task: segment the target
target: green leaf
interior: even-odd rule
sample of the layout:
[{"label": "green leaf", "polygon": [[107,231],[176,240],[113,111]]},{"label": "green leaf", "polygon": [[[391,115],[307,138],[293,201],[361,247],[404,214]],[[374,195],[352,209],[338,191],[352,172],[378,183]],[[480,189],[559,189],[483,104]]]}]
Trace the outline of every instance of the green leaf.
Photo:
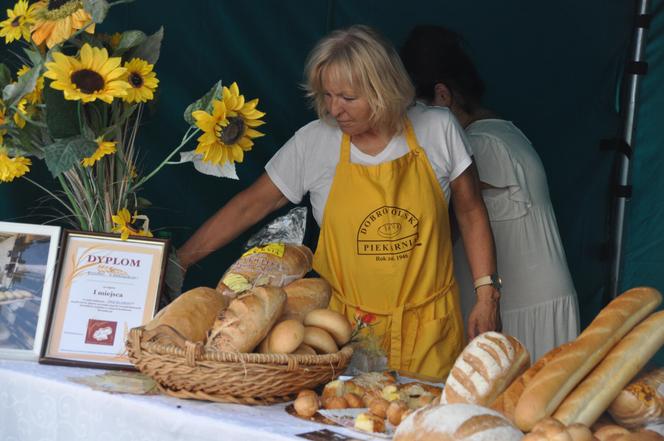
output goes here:
[{"label": "green leaf", "polygon": [[163,26],[158,31],[151,35],[146,37],[146,39],[131,51],[127,59],[138,58],[142,59],[153,65],[159,60],[161,44],[163,39]]},{"label": "green leaf", "polygon": [[96,150],[97,144],[93,141],[80,137],[73,137],[65,139],[59,139],[54,143],[44,148],[45,160],[47,167],[55,179],[64,172],[77,165],[83,158],[91,156]]},{"label": "green leaf", "polygon": [[122,32],[120,41],[117,48],[115,49],[115,53],[119,55],[123,53],[128,50],[138,46],[144,42],[148,38],[144,32],[136,30]]},{"label": "green leaf", "polygon": [[3,89],[2,97],[6,105],[10,107],[16,105],[21,98],[34,90],[40,71],[39,66],[31,69],[25,74],[19,78],[17,82],[6,85]]},{"label": "green leaf", "polygon": [[98,24],[103,22],[107,14],[110,7],[109,3],[105,0],[83,0],[83,4],[85,11],[91,15],[93,21]]},{"label": "green leaf", "polygon": [[75,101],[65,100],[63,92],[50,87],[52,80],[46,79],[44,87],[44,98],[46,106],[46,121],[50,134],[54,139],[67,138],[81,134],[80,126],[78,120],[78,103]]},{"label": "green leaf", "polygon": [[37,66],[42,64],[43,60],[41,55],[38,51],[27,48],[24,48],[24,52],[27,56],[32,66]]},{"label": "green leaf", "polygon": [[12,82],[12,77],[11,72],[7,66],[3,63],[0,63],[0,89],[5,89],[3,88]]},{"label": "green leaf", "polygon": [[213,100],[219,100],[221,97],[223,88],[221,80],[212,87],[208,93],[187,107],[184,113],[184,119],[191,125],[195,125],[195,120],[192,115],[193,111],[202,110],[211,113],[213,109]]}]

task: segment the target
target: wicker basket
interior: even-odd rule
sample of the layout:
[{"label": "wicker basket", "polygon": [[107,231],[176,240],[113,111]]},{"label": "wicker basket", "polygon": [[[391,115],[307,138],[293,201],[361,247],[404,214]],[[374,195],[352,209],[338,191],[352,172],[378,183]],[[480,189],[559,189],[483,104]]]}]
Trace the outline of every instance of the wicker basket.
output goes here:
[{"label": "wicker basket", "polygon": [[312,388],[332,380],[339,376],[348,365],[353,351],[350,346],[345,346],[338,353],[321,355],[234,353],[206,350],[201,343],[195,344],[187,341],[186,351],[174,345],[166,345],[142,341],[143,326],[131,330],[126,343],[129,360],[143,373],[153,378],[164,393],[175,397],[244,404],[271,404],[291,400],[298,391],[307,388]]}]

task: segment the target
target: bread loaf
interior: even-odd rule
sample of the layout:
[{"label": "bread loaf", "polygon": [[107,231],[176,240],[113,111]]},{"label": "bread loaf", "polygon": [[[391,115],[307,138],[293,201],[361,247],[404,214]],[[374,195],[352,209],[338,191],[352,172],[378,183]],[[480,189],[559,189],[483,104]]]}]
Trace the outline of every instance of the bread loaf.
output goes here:
[{"label": "bread loaf", "polygon": [[305,328],[303,343],[313,348],[318,353],[323,354],[334,353],[339,350],[332,336],[324,330],[313,326],[306,326]]},{"label": "bread loaf", "polygon": [[504,391],[498,397],[490,407],[500,412],[514,423],[514,412],[519,399],[525,388],[536,374],[570,343],[566,343],[551,350],[543,356],[534,364],[515,380],[511,383],[509,387]]},{"label": "bread loaf", "polygon": [[227,307],[229,300],[216,290],[206,287],[198,287],[183,293],[158,313],[144,328],[143,339],[162,344],[173,344],[185,350],[185,342],[205,342],[207,333],[212,326],[219,313]]},{"label": "bread loaf", "polygon": [[261,344],[260,353],[277,353],[286,354],[294,352],[304,342],[304,327],[302,323],[296,320],[286,320],[276,324],[269,332]]},{"label": "bread loaf", "polygon": [[557,420],[547,417],[538,422],[530,433],[524,437],[522,441],[595,441],[596,439],[588,427],[580,424],[575,424],[570,426],[566,426]]},{"label": "bread loaf", "polygon": [[231,301],[227,309],[223,311],[215,321],[210,331],[206,345],[207,348],[227,352],[251,352],[267,334],[281,314],[287,296],[281,288],[267,286],[254,288]]},{"label": "bread loaf", "polygon": [[664,386],[664,368],[658,368],[641,376],[631,383],[619,393],[608,409],[613,419],[624,427],[633,428],[643,427],[647,424],[658,424],[664,422],[664,396],[658,391]]},{"label": "bread loaf", "polygon": [[520,441],[524,435],[499,413],[487,408],[472,404],[447,404],[449,405],[428,406],[416,411],[401,421],[395,433],[394,441]]},{"label": "bread loaf", "polygon": [[645,365],[650,359],[664,344],[664,310],[653,314],[635,327],[610,351],[604,360],[568,395],[554,414],[555,418],[566,424],[581,423],[590,426],[604,412],[619,393]]},{"label": "bread loaf", "polygon": [[302,277],[311,270],[313,255],[310,249],[302,245],[274,243],[261,247],[253,248],[241,256],[223,275],[217,287],[221,291],[226,295],[234,296],[252,287],[269,285],[270,286],[282,287]]},{"label": "bread loaf", "polygon": [[345,316],[335,311],[327,309],[316,309],[305,315],[304,324],[307,326],[314,326],[325,330],[333,337],[337,345],[342,346],[346,344],[350,340],[352,332],[352,328],[350,323]]},{"label": "bread loaf", "polygon": [[478,336],[469,343],[456,360],[447,379],[441,398],[441,403],[468,403],[489,406],[506,387],[529,366],[529,353],[517,339],[495,332],[486,332]]},{"label": "bread loaf", "polygon": [[658,433],[648,430],[640,430],[635,432],[631,432],[623,427],[614,425],[607,425],[598,430],[594,434],[595,438],[600,441],[664,441],[664,437]]},{"label": "bread loaf", "polygon": [[287,298],[283,313],[279,320],[280,321],[291,319],[295,319],[303,322],[306,315],[310,312],[316,309],[327,308],[331,295],[331,288],[328,282],[321,278],[307,278],[303,279],[299,279],[283,287],[284,291],[286,292]]},{"label": "bread loaf", "polygon": [[658,291],[652,288],[641,287],[629,290],[612,301],[605,307],[579,337],[570,344],[536,374],[526,387],[517,404],[515,411],[515,421],[522,430],[529,432],[537,421],[552,414],[569,393],[599,362],[620,339],[660,304],[662,297]]}]

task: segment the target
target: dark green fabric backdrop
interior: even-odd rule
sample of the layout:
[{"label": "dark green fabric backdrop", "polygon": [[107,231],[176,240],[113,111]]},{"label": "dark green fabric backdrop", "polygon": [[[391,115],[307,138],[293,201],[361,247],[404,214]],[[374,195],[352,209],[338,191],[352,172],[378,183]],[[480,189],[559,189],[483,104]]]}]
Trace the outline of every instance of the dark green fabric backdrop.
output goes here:
[{"label": "dark green fabric backdrop", "polygon": [[[306,52],[329,29],[359,22],[375,26],[398,46],[414,23],[442,24],[463,33],[488,87],[487,104],[525,131],[541,156],[548,175],[551,193],[569,263],[580,298],[584,325],[597,313],[608,278],[608,261],[602,256],[608,236],[609,186],[616,155],[598,150],[599,140],[620,133],[616,91],[632,32],[634,1],[600,0],[546,2],[477,0],[470,2],[455,0],[419,1],[288,0],[279,2],[263,0],[249,2],[200,0],[185,2],[141,0],[114,8],[102,29],[108,31],[138,29],[152,33],[162,24],[166,29],[161,58],[156,67],[160,82],[159,101],[146,116],[140,137],[145,169],[149,169],[177,144],[186,127],[181,115],[185,107],[205,92],[220,77],[226,85],[236,80],[247,98],[260,97],[259,108],[267,113],[263,137],[238,168],[240,181],[222,180],[198,174],[190,165],[169,167],[149,183],[142,194],[155,204],[149,212],[152,227],[169,232],[178,246],[212,213],[257,177],[268,159],[300,126],[314,118],[299,87]],[[657,271],[664,255],[656,246],[648,229],[656,224],[658,241],[664,240],[661,224],[664,206],[657,197],[656,166],[663,156],[657,151],[663,136],[655,129],[662,98],[655,99],[657,76],[655,72],[644,88],[650,90],[640,117],[647,120],[638,136],[639,144],[651,144],[650,152],[636,158],[635,174],[641,173],[630,209],[628,260],[625,271],[624,287],[647,282],[664,290],[662,271]],[[214,285],[225,268],[238,256],[241,246],[255,228],[190,271],[185,285]],[[40,194],[24,182],[0,185],[0,219],[24,219]],[[661,59],[662,37],[656,46],[649,47],[649,54],[659,53],[659,70],[664,69]],[[662,17],[658,17],[656,33],[661,37]],[[49,177],[42,172],[33,174],[47,182]]]}]

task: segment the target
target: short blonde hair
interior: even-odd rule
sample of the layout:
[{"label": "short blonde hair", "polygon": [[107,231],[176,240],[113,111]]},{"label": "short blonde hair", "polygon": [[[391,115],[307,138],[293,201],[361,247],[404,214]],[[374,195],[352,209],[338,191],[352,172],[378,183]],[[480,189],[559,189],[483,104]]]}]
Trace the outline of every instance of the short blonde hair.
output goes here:
[{"label": "short blonde hair", "polygon": [[355,25],[346,29],[335,30],[318,42],[309,55],[305,67],[305,89],[320,119],[330,121],[329,115],[325,103],[323,84],[323,77],[329,69],[334,69],[330,72],[359,92],[368,102],[372,110],[370,121],[371,127],[384,127],[402,130],[404,117],[408,108],[414,101],[415,89],[395,49],[378,32],[367,26]]}]

